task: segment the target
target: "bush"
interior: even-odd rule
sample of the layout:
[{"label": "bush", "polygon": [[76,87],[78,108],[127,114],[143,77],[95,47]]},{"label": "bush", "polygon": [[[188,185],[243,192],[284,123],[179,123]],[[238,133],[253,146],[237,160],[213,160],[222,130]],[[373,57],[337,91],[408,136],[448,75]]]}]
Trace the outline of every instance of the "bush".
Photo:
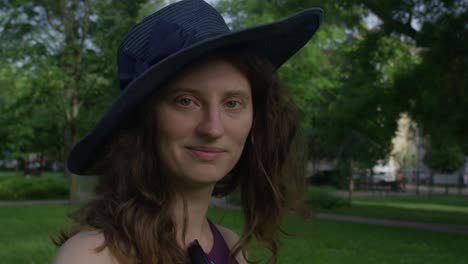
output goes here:
[{"label": "bush", "polygon": [[236,189],[236,190],[227,196],[226,197],[226,203],[229,205],[236,206],[240,206],[241,204],[241,200],[239,188]]},{"label": "bush", "polygon": [[[333,194],[333,190],[325,186],[320,188],[314,187],[308,187],[306,195],[306,204],[312,209],[321,210],[325,209],[327,210],[350,206],[350,205],[347,199],[337,196]],[[240,205],[240,194],[238,190],[227,196],[227,200],[228,205]]]},{"label": "bush", "polygon": [[319,210],[326,209],[328,210],[333,209],[350,206],[350,205],[347,199],[334,195],[330,190],[311,187],[308,191],[306,203],[313,209]]},{"label": "bush", "polygon": [[46,175],[39,177],[34,177],[28,178],[18,175],[2,175],[0,178],[0,200],[16,200],[39,199],[60,199],[67,198],[68,194],[68,188],[65,179],[60,175]]}]

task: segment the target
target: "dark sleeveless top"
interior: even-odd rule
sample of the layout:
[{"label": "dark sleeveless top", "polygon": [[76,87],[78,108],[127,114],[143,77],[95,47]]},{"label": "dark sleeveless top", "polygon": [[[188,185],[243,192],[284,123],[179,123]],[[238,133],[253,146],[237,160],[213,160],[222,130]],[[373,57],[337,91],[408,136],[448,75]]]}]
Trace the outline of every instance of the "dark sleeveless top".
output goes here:
[{"label": "dark sleeveless top", "polygon": [[228,246],[217,227],[210,221],[208,221],[212,232],[213,238],[213,246],[211,250],[208,254],[208,257],[213,264],[229,264],[230,250]]}]

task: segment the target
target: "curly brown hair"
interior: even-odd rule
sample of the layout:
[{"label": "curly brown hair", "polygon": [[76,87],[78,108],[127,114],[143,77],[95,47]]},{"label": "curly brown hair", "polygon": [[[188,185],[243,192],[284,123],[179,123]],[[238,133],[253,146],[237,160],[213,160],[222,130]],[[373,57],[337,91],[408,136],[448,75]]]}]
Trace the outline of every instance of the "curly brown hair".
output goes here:
[{"label": "curly brown hair", "polygon": [[[170,181],[162,173],[156,145],[158,132],[155,126],[156,121],[154,111],[159,92],[155,92],[148,102],[141,106],[116,132],[94,165],[92,171],[99,176],[95,199],[89,202],[70,216],[75,222],[74,232],[61,232],[58,243],[62,244],[77,231],[88,228],[97,229],[103,233],[106,242],[97,251],[107,247],[120,263],[189,263],[188,257],[176,240],[176,227],[172,218],[171,210],[176,195]],[[247,246],[253,239],[268,248],[272,254],[267,263],[277,263],[279,247],[276,237],[280,229],[282,217],[286,211],[301,204],[300,189],[303,179],[301,154],[296,147],[298,127],[298,113],[288,91],[279,79],[274,66],[257,52],[244,49],[232,48],[217,52],[212,56],[228,60],[247,77],[251,85],[254,111],[253,126],[239,161],[230,173],[215,185],[213,196],[225,197],[238,188],[241,198],[241,203],[244,219],[244,230],[239,240],[234,247],[231,254],[231,262],[235,263],[234,258],[241,252],[246,259]]]}]

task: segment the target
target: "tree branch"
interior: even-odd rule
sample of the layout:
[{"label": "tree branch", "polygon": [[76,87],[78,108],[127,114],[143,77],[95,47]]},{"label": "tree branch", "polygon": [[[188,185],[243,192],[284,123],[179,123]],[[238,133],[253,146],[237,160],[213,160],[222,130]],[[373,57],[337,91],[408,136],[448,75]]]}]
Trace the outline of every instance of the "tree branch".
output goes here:
[{"label": "tree branch", "polygon": [[52,19],[52,17],[50,13],[50,9],[49,11],[48,9],[44,7],[45,12],[47,17],[47,21],[50,27],[59,32],[61,32],[61,31],[60,27],[57,26],[53,24]]},{"label": "tree branch", "polygon": [[388,6],[390,2],[374,0],[363,0],[362,2],[366,7],[383,21],[383,28],[386,33],[396,33],[403,34],[413,39],[417,42],[418,40],[418,32],[411,26],[412,12],[409,12],[410,16],[409,21],[405,22],[401,22],[395,19],[392,12],[394,9]]}]

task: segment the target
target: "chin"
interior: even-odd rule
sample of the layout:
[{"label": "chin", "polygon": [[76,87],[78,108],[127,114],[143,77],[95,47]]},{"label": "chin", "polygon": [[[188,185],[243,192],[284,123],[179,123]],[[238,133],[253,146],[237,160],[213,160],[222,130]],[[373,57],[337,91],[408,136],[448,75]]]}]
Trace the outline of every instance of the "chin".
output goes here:
[{"label": "chin", "polygon": [[202,184],[211,185],[216,183],[222,179],[227,175],[229,171],[227,170],[221,170],[218,168],[213,168],[213,166],[205,166],[201,165],[199,166],[195,166],[190,168],[190,170],[185,172],[185,178],[195,183]]}]

